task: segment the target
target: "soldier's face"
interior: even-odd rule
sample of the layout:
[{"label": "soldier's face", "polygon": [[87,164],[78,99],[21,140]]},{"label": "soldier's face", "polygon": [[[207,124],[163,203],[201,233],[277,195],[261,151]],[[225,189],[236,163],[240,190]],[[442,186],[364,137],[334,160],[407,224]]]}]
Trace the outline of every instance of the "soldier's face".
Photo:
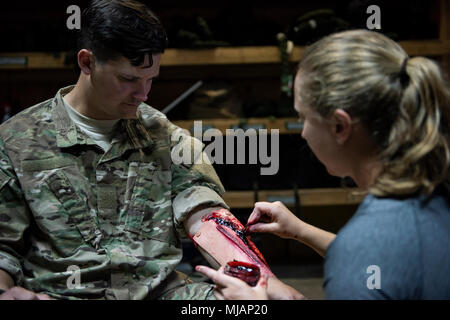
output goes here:
[{"label": "soldier's face", "polygon": [[136,118],[137,107],[143,102],[147,100],[153,81],[159,74],[161,54],[153,54],[153,65],[151,67],[149,56],[146,56],[142,65],[136,67],[131,64],[128,59],[122,57],[115,60],[110,60],[104,63],[97,63],[91,74],[92,94],[95,101],[93,105],[96,110],[92,110],[96,115],[96,119],[112,120],[113,119],[129,119]]}]

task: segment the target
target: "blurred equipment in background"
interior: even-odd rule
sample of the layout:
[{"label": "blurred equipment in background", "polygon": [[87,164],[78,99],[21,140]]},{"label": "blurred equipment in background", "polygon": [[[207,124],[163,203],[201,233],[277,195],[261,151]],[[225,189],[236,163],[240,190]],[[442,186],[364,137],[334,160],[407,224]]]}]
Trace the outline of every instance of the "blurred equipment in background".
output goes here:
[{"label": "blurred equipment in background", "polygon": [[200,119],[223,118],[238,118],[242,116],[242,106],[243,102],[232,85],[224,81],[212,80],[205,82],[203,86],[194,92],[188,100],[189,116],[190,119]]},{"label": "blurred equipment in background", "polygon": [[197,81],[196,83],[183,93],[166,107],[161,111],[162,113],[166,114],[169,112],[184,100],[190,95],[203,85],[203,82],[201,81]]},{"label": "blurred equipment in background", "polygon": [[193,19],[186,19],[177,31],[172,43],[171,43],[173,47],[190,48],[212,48],[222,46],[229,46],[230,44],[225,41],[218,40],[216,36],[212,31],[208,23],[205,18],[199,16]]},{"label": "blurred equipment in background", "polygon": [[1,105],[0,110],[0,124],[6,121],[10,118],[12,117],[12,108],[10,104],[9,103],[5,103]]},{"label": "blurred equipment in background", "polygon": [[289,60],[292,53],[294,47],[294,43],[290,40],[287,37],[284,33],[279,33],[277,36],[278,43],[278,47],[280,51],[281,68],[280,73],[281,71],[280,83],[281,81],[280,89],[280,93],[279,106],[277,109],[277,116],[281,117],[285,117],[296,116],[296,113],[293,108],[294,103],[293,92],[294,75],[293,64]]},{"label": "blurred equipment in background", "polygon": [[289,39],[293,41],[297,45],[308,45],[329,34],[350,29],[350,23],[336,15],[336,13],[331,9],[320,9],[318,10],[314,10],[300,16],[290,28],[288,34]]}]

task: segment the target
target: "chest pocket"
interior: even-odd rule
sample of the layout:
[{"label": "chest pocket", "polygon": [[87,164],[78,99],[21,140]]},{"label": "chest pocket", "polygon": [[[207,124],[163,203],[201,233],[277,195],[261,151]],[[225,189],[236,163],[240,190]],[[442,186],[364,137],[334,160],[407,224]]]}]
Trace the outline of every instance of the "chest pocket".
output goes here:
[{"label": "chest pocket", "polygon": [[88,202],[87,189],[82,189],[76,190],[68,178],[63,168],[49,175],[46,181],[50,189],[68,214],[68,218],[67,221],[68,225],[75,225],[85,242],[90,243],[92,246],[97,248],[101,239],[101,232],[98,226],[98,222],[94,212],[89,209]]},{"label": "chest pocket", "polygon": [[53,158],[43,160],[23,161],[22,166],[24,176],[21,182],[26,191],[29,205],[35,217],[36,223],[41,230],[53,241],[55,248],[66,256],[71,254],[80,246],[88,244],[94,247],[98,247],[101,237],[101,232],[94,212],[89,204],[89,195],[90,186],[81,173],[73,160],[64,158]]},{"label": "chest pocket", "polygon": [[132,233],[132,237],[136,240],[154,239],[173,244],[177,243],[177,239],[174,227],[171,194],[171,170],[163,170],[156,164],[152,162],[148,163],[131,162],[129,169],[129,176],[134,177],[133,187],[128,191],[130,194],[126,213],[125,230]]}]

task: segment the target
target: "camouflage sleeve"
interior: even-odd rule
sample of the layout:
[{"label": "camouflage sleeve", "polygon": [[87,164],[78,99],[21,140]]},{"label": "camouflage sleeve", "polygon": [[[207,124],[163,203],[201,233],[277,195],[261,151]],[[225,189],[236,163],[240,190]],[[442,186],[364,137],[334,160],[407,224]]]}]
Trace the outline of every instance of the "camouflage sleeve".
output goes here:
[{"label": "camouflage sleeve", "polygon": [[203,145],[199,140],[192,137],[182,129],[178,128],[172,132],[171,140],[172,142],[171,150],[172,164],[172,189],[174,220],[177,231],[181,236],[186,237],[187,235],[184,229],[183,222],[194,209],[201,206],[206,206],[210,207],[219,206],[230,209],[221,197],[225,191],[223,186],[212,165],[203,150]]},{"label": "camouflage sleeve", "polygon": [[8,156],[6,154],[3,141],[0,138],[0,268],[10,274],[17,285],[21,285],[23,281],[23,274],[20,261],[22,257],[17,253],[23,249],[23,235],[25,230],[29,225],[29,217],[28,208],[23,199],[23,195]]}]

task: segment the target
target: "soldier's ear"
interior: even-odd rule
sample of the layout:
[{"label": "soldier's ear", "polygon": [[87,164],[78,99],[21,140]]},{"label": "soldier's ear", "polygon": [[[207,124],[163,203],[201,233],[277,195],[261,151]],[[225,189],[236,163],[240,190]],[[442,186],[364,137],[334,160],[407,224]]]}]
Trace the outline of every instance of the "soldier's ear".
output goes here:
[{"label": "soldier's ear", "polygon": [[78,52],[78,57],[77,55],[78,60],[78,64],[81,70],[84,74],[89,75],[91,74],[94,57],[93,53],[87,49],[83,49]]}]

